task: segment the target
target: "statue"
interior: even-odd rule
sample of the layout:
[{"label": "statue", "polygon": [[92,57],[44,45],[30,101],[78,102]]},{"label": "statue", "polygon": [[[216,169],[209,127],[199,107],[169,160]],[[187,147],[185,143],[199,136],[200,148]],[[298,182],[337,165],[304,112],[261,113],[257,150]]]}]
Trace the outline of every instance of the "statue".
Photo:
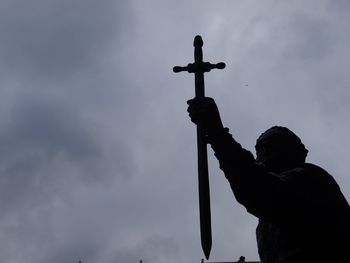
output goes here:
[{"label": "statue", "polygon": [[299,138],[286,127],[275,126],[267,130],[257,139],[256,148],[256,159],[233,138],[228,129],[224,127],[216,103],[212,98],[204,97],[197,97],[188,101],[188,110],[191,120],[203,129],[207,139],[213,150],[222,170],[230,185],[237,201],[245,207],[247,211],[259,219],[259,223],[256,231],[258,250],[262,263],[343,262],[349,262],[350,240],[350,208],[338,185],[332,176],[320,167],[306,162],[307,150]]}]

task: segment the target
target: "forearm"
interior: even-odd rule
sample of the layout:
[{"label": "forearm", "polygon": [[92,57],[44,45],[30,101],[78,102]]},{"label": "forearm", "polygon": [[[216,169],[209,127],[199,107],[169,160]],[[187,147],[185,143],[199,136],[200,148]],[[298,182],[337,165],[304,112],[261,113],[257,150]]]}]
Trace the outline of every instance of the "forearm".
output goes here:
[{"label": "forearm", "polygon": [[235,171],[236,172],[241,172],[245,171],[251,167],[255,165],[255,160],[252,154],[248,151],[243,148],[239,143],[235,141],[231,134],[229,132],[228,128],[224,128],[214,133],[208,133],[208,142],[210,143],[215,155],[219,162],[221,168],[224,172],[226,177],[230,177],[231,172]]},{"label": "forearm", "polygon": [[275,193],[276,185],[281,183],[278,178],[266,172],[264,168],[256,162],[252,153],[243,148],[239,143],[235,141],[226,128],[214,134],[210,134],[208,137],[209,142],[214,151],[215,155],[219,162],[220,166],[229,182],[236,199],[241,204],[252,214],[258,217],[263,217],[271,215],[271,207],[268,206],[273,204],[275,200],[272,200]]},{"label": "forearm", "polygon": [[208,135],[208,142],[210,143],[215,155],[219,162],[221,169],[230,183],[237,200],[241,203],[246,206],[247,199],[253,198],[248,196],[258,179],[255,171],[258,167],[252,154],[246,150],[237,142],[233,138],[227,128],[216,132],[216,133]]}]

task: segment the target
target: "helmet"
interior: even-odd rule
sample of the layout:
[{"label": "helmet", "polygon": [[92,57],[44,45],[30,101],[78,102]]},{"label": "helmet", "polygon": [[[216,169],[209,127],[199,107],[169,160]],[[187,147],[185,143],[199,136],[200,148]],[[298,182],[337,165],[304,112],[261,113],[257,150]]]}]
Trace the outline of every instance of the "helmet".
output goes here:
[{"label": "helmet", "polygon": [[305,147],[300,138],[287,128],[279,126],[273,126],[260,135],[257,141],[255,146],[257,158],[257,161],[262,163],[270,171],[275,172],[279,172],[296,167],[301,164],[305,163],[305,161],[308,151]]}]

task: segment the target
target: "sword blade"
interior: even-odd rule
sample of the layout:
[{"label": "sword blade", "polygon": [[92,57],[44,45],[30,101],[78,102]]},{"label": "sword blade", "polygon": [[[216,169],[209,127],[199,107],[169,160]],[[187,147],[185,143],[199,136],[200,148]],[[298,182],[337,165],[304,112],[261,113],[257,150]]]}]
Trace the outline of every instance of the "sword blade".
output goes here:
[{"label": "sword blade", "polygon": [[199,201],[200,223],[201,243],[203,251],[207,260],[208,260],[210,255],[212,244],[211,219],[210,196],[209,183],[208,170],[207,151],[207,147],[205,139],[205,132],[201,127],[197,126],[197,139],[198,161],[198,181]]},{"label": "sword blade", "polygon": [[[198,173],[199,206],[200,221],[201,243],[203,251],[207,260],[209,258],[212,245],[211,220],[210,197],[208,169],[207,152],[206,136],[205,131],[199,124],[197,127],[197,139]],[[198,69],[195,73],[195,97],[205,97],[204,78],[204,72]],[[194,55],[195,65],[201,65],[203,62],[203,57],[202,48],[203,42],[200,36],[196,36],[194,40]]]}]

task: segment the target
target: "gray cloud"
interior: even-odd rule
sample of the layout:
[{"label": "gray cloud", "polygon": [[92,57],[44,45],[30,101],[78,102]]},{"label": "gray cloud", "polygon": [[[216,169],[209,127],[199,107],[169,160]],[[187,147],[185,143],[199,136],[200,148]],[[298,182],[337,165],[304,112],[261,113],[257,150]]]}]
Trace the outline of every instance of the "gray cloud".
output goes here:
[{"label": "gray cloud", "polygon": [[2,42],[0,55],[3,61],[2,65],[15,72],[24,71],[31,75],[36,74],[51,80],[74,76],[94,62],[107,49],[114,45],[118,44],[117,40],[123,33],[124,23],[131,26],[130,21],[126,21],[127,6],[114,1],[75,1],[45,1],[37,0],[29,2],[16,0],[14,1],[3,1],[1,8],[2,25],[1,30]]},{"label": "gray cloud", "polygon": [[[297,132],[309,147],[311,160],[332,172],[341,185],[345,195],[349,198],[347,156],[348,142],[342,139],[349,133],[348,116],[348,38],[346,34],[348,23],[348,5],[343,1],[319,1],[287,3],[248,1],[218,3],[190,1],[39,1],[10,0],[0,3],[0,118],[0,232],[0,260],[6,262],[136,262],[197,262],[202,256],[199,239],[195,154],[195,129],[187,118],[185,101],[194,95],[193,75],[171,73],[172,66],[186,64],[193,60],[192,39],[197,34],[201,34],[205,40],[204,53],[206,60],[227,62],[225,71],[214,71],[206,76],[207,94],[217,100],[226,125],[244,146],[252,150],[257,135],[272,124],[287,125]],[[210,151],[214,243],[211,261],[236,260],[241,254],[252,260],[257,258],[254,230],[256,220],[234,201],[233,195]]]}]

